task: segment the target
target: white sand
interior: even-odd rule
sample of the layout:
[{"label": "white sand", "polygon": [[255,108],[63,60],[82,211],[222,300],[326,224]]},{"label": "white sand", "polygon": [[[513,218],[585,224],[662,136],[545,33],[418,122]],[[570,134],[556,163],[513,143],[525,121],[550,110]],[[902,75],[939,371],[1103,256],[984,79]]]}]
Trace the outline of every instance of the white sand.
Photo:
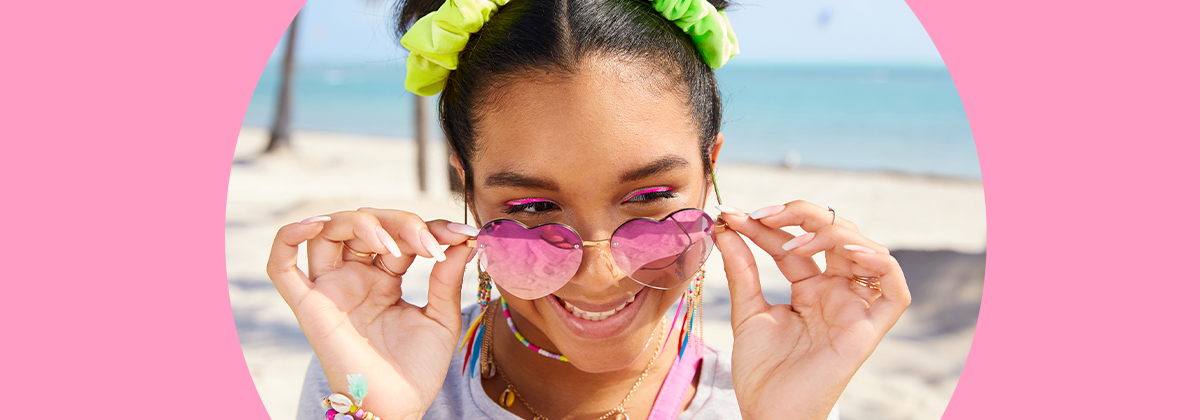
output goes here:
[{"label": "white sand", "polygon": [[[244,129],[239,138],[231,174],[226,226],[226,250],[231,300],[248,368],[270,415],[276,420],[295,418],[299,386],[312,351],[290,312],[263,271],[273,236],[279,226],[311,216],[366,206],[409,210],[426,218],[462,219],[462,207],[449,195],[444,151],[440,143],[431,149],[431,193],[423,195],[416,190],[415,145],[407,141],[359,135],[301,132],[294,134],[294,151],[259,157],[267,135],[262,129]],[[792,170],[751,165],[723,164],[718,166],[718,180],[725,202],[747,211],[800,198],[836,208],[839,216],[856,221],[865,235],[895,250],[950,251],[977,255],[985,250],[986,232],[983,189],[979,182],[822,170]],[[842,417],[847,420],[874,418],[907,419],[939,418],[952,394],[969,348],[982,287],[982,257],[947,253],[920,253],[900,259],[914,290],[914,304],[851,383],[840,403]],[[728,294],[719,254],[709,259],[705,334],[711,346],[730,350],[733,337],[728,322]],[[769,255],[758,253],[765,295],[774,303],[782,303],[788,297],[788,284],[774,267]],[[406,285],[405,295],[423,305],[424,285],[419,280]],[[418,279],[428,275],[432,261],[417,259],[408,278]],[[474,288],[464,288],[463,305],[473,304]]]}]

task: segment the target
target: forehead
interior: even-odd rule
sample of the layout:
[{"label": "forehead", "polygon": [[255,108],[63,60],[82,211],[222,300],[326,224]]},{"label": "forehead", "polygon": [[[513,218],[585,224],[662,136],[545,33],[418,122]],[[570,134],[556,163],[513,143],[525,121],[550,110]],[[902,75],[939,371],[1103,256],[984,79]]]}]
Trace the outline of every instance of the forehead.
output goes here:
[{"label": "forehead", "polygon": [[700,159],[698,134],[682,94],[665,88],[664,77],[628,62],[592,61],[570,75],[534,75],[505,84],[479,117],[477,126],[478,148],[472,162],[478,177],[504,170],[560,178],[574,174],[595,180],[614,178],[623,169],[639,167],[669,154],[696,161]]}]

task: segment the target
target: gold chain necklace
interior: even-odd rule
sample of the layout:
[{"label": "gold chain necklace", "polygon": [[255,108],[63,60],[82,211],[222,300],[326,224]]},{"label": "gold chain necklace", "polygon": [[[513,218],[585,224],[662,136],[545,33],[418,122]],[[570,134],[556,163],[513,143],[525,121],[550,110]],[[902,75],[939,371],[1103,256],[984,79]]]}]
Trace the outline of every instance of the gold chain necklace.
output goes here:
[{"label": "gold chain necklace", "polygon": [[[499,404],[505,407],[511,407],[515,399],[520,401],[534,416],[534,420],[550,420],[539,413],[517,392],[515,387],[500,367],[491,360],[490,345],[492,338],[491,322],[495,314],[484,316],[485,330],[485,336],[483,342],[482,356],[486,359],[480,362],[481,376],[491,379],[497,371],[508,385],[498,400]],[[624,411],[624,406],[632,397],[641,384],[648,375],[657,358],[661,355],[666,332],[665,319],[660,324],[662,330],[659,335],[656,353],[622,401],[613,409],[601,416],[598,420],[604,420],[618,413],[625,420],[629,420],[629,416]]]}]

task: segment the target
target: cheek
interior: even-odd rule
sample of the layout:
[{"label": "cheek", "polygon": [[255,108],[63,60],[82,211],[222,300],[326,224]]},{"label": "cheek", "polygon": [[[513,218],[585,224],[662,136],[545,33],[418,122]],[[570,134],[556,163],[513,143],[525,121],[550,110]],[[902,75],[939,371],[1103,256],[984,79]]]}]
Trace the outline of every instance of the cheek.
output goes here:
[{"label": "cheek", "polygon": [[656,319],[668,313],[672,309],[678,306],[681,298],[687,290],[687,286],[685,285],[673,289],[662,291],[659,296],[660,301],[657,306],[657,316],[653,318]]}]

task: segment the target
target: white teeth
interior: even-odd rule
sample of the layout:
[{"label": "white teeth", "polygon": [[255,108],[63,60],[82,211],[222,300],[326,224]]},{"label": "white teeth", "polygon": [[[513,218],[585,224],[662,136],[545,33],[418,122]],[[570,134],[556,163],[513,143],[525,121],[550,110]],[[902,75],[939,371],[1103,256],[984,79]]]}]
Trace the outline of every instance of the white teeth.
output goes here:
[{"label": "white teeth", "polygon": [[559,300],[568,311],[578,318],[593,321],[601,321],[614,315],[636,299],[636,295],[631,297],[626,301],[621,304],[618,308],[603,312],[595,312],[585,311],[576,307],[567,301],[560,299]]}]

